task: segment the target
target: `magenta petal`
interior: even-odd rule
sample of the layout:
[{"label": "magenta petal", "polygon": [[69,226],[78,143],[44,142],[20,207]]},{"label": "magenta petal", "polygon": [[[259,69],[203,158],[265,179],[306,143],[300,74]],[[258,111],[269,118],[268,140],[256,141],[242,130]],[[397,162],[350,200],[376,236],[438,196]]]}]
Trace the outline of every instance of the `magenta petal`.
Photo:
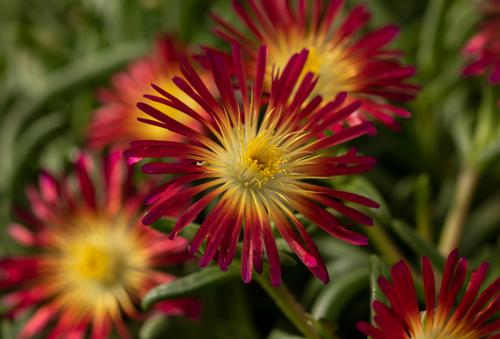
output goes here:
[{"label": "magenta petal", "polygon": [[56,308],[52,305],[47,305],[37,310],[35,314],[31,318],[24,326],[20,334],[20,338],[24,338],[28,339],[33,337],[37,334],[41,332],[46,324],[55,316],[56,312]]}]

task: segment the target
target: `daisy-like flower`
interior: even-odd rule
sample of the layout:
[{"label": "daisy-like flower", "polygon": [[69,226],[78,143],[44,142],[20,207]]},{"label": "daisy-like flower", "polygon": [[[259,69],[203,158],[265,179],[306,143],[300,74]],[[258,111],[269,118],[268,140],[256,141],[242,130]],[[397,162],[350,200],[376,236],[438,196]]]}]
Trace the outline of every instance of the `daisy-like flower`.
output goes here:
[{"label": "daisy-like flower", "polygon": [[488,264],[484,263],[472,274],[464,294],[460,300],[458,296],[466,281],[467,269],[467,261],[459,256],[458,251],[454,249],[448,257],[443,275],[439,294],[436,299],[435,278],[430,261],[427,257],[422,257],[422,273],[425,292],[425,310],[420,312],[416,292],[408,266],[403,261],[397,264],[391,269],[392,284],[383,278],[379,278],[379,285],[389,302],[391,306],[389,307],[378,301],[374,302],[373,307],[376,313],[375,317],[376,327],[364,322],[358,324],[358,329],[374,339],[446,339],[450,338],[471,339],[496,338],[500,337],[500,320],[492,318],[500,312],[500,278],[496,280],[479,293],[488,271]]},{"label": "daisy-like flower", "polygon": [[[359,31],[370,21],[370,14],[365,6],[356,6],[341,23],[337,18],[343,6],[343,0],[334,0],[325,2],[321,0],[310,1],[300,0],[296,2],[289,0],[245,0],[246,7],[238,1],[234,0],[233,7],[238,16],[251,33],[248,37],[215,14],[213,17],[220,27],[215,32],[227,41],[240,41],[250,56],[250,68],[255,67],[257,45],[266,45],[269,49],[269,62],[279,69],[283,69],[291,54],[296,53],[305,48],[309,51],[309,57],[303,73],[311,71],[320,77],[313,92],[330,101],[339,91],[348,93],[348,102],[359,99],[364,105],[354,114],[347,118],[348,123],[355,124],[362,120],[374,118],[393,128],[397,128],[396,116],[407,117],[411,115],[408,111],[390,103],[390,100],[403,101],[414,99],[419,87],[406,81],[415,73],[415,68],[400,65],[401,52],[384,48],[398,35],[399,29],[394,26],[387,26],[359,37]],[[269,70],[266,76],[270,84],[271,74]]]},{"label": "daisy-like flower", "polygon": [[483,5],[484,18],[479,32],[474,35],[467,44],[464,49],[464,54],[474,60],[464,70],[464,75],[476,75],[488,72],[490,84],[500,84],[500,0],[484,0]]},{"label": "daisy-like flower", "polygon": [[256,69],[250,89],[240,47],[234,43],[232,57],[237,86],[231,81],[225,57],[217,53],[208,52],[207,60],[218,91],[218,100],[214,98],[192,66],[186,63],[181,66],[183,78],[178,77],[173,80],[181,89],[204,108],[206,113],[202,117],[173,95],[156,86],[159,96],[146,95],[150,102],[163,103],[168,109],[175,108],[197,119],[210,133],[202,134],[174,120],[151,104],[142,102],[137,105],[153,119],[140,119],[182,135],[188,141],[184,143],[169,141],[136,141],[125,153],[128,158],[168,158],[169,161],[147,163],[142,168],[143,172],[151,174],[171,174],[175,176],[146,201],[151,207],[143,222],[149,224],[163,215],[178,209],[179,200],[192,198],[196,201],[181,214],[169,236],[173,239],[208,206],[207,214],[190,247],[190,253],[196,253],[206,238],[206,247],[200,261],[200,266],[207,266],[216,254],[220,268],[226,269],[233,260],[242,228],[243,242],[241,258],[242,279],[250,282],[253,268],[260,274],[263,269],[263,252],[268,256],[272,284],[280,284],[280,266],[274,231],[279,232],[305,265],[321,280],[328,281],[328,273],[315,245],[297,214],[311,220],[327,233],[357,245],[366,245],[367,239],[346,227],[338,217],[340,213],[359,224],[370,224],[372,219],[342,202],[347,201],[376,208],[376,203],[354,194],[335,190],[325,180],[339,176],[367,171],[374,165],[374,158],[358,155],[354,149],[343,154],[338,146],[361,135],[375,133],[374,125],[367,122],[322,136],[327,127],[347,117],[362,105],[357,101],[343,107],[347,99],[345,93],[338,94],[335,99],[323,105],[320,97],[307,100],[317,81],[311,72],[299,79],[308,57],[307,50],[293,56],[280,75],[273,77],[269,97],[263,98],[263,84],[266,71],[267,51],[265,47],[259,48]]},{"label": "daisy-like flower", "polygon": [[[125,175],[124,166],[120,160],[121,152],[113,151],[105,160],[100,184],[93,184],[89,167],[93,165],[86,155],[80,156],[75,166],[79,189],[74,189],[72,177],[59,180],[44,171],[40,177],[38,190],[31,186],[27,191],[33,213],[18,212],[28,227],[18,224],[11,225],[9,229],[11,236],[21,244],[30,248],[30,254],[0,258],[0,288],[5,293],[1,300],[5,312],[4,316],[15,317],[27,311],[34,313],[20,332],[19,338],[31,338],[45,332],[51,338],[83,338],[88,334],[92,339],[108,338],[114,326],[121,338],[131,338],[123,317],[139,318],[143,316],[137,311],[136,304],[149,289],[161,283],[172,281],[174,277],[159,270],[158,267],[183,261],[189,257],[186,249],[187,243],[185,239],[169,240],[140,223],[139,209],[145,192],[134,192]],[[196,316],[199,311],[199,304],[195,300],[185,299],[176,301],[165,302],[158,306],[158,311],[168,314]],[[105,194],[99,195],[95,190],[101,184],[105,189]]]},{"label": "daisy-like flower", "polygon": [[[177,75],[180,61],[189,55],[187,49],[170,36],[157,39],[154,52],[149,56],[134,62],[126,70],[115,75],[112,80],[112,87],[101,90],[98,94],[98,99],[104,104],[94,112],[88,131],[89,145],[94,148],[101,148],[108,145],[127,145],[131,141],[141,139],[170,139],[176,135],[164,129],[149,125],[137,123],[137,118],[145,115],[135,105],[142,95],[150,89],[150,83],[157,83],[181,99],[194,110],[199,110],[199,106],[173,84],[171,80],[173,76]],[[164,111],[176,120],[190,126],[194,129],[198,128],[196,121],[179,111],[173,109]]]}]

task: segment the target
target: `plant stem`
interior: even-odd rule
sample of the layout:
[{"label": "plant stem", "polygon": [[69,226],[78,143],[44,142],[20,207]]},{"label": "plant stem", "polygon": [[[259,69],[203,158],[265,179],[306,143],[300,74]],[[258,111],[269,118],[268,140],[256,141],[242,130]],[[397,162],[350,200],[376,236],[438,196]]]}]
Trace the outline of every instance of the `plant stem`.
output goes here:
[{"label": "plant stem", "polygon": [[267,274],[263,274],[261,275],[257,275],[256,279],[257,281],[291,322],[295,325],[299,331],[308,338],[313,339],[321,339],[320,333],[315,323],[316,321],[308,314],[283,283],[278,287],[273,287]]},{"label": "plant stem", "polygon": [[386,262],[392,265],[399,261],[403,256],[399,249],[397,247],[385,231],[383,227],[376,222],[373,227],[366,228],[366,233],[377,250],[379,251]]},{"label": "plant stem", "polygon": [[462,232],[463,226],[469,210],[470,204],[476,188],[479,176],[479,174],[477,170],[471,166],[466,164],[462,168],[459,174],[456,186],[454,199],[445,221],[439,244],[439,251],[443,256],[447,256],[449,252],[458,246]]}]

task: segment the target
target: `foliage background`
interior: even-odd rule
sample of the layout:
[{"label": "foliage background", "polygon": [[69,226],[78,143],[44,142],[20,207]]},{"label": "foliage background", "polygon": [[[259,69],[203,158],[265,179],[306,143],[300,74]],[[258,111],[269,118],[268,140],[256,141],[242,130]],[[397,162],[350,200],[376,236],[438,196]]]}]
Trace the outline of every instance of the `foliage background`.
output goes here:
[{"label": "foliage background", "polygon": [[[378,137],[362,140],[356,145],[364,152],[378,158],[378,167],[364,177],[340,183],[384,203],[375,216],[378,225],[396,245],[392,253],[374,233],[371,248],[355,248],[318,233],[317,237],[321,252],[330,267],[332,282],[324,287],[299,266],[285,268],[284,279],[295,294],[314,315],[338,324],[338,335],[343,338],[361,337],[353,328],[357,320],[369,318],[370,280],[368,261],[371,253],[378,253],[386,264],[393,264],[402,254],[418,268],[418,255],[433,253],[443,222],[453,200],[458,173],[465,165],[480,169],[480,178],[460,246],[461,254],[470,259],[475,267],[479,261],[488,260],[494,265],[490,280],[500,272],[500,189],[500,164],[498,160],[500,149],[500,128],[495,129],[500,113],[487,119],[487,136],[477,137],[474,130],[491,110],[489,98],[498,98],[498,89],[488,89],[484,79],[461,79],[460,70],[464,63],[460,49],[473,32],[478,19],[477,2],[469,0],[366,0],[373,13],[372,27],[393,23],[400,25],[403,31],[394,46],[405,50],[408,63],[416,65],[418,71],[417,80],[424,87],[418,99],[409,105],[415,116],[403,122],[400,134],[380,127]],[[161,32],[175,32],[182,40],[194,44],[223,46],[210,31],[212,24],[207,14],[212,10],[235,22],[229,1],[225,0],[0,0],[0,190],[0,255],[21,251],[6,237],[5,227],[11,220],[11,206],[25,204],[24,186],[35,181],[41,167],[62,173],[78,148],[84,145],[87,125],[91,112],[97,105],[95,98],[96,89],[109,83],[110,75],[134,59],[149,52],[154,37]],[[238,279],[200,293],[205,305],[203,319],[196,323],[181,319],[150,319],[138,332],[140,337],[160,338],[164,332],[171,338],[295,338],[296,331],[255,283],[245,287]],[[1,328],[2,338],[13,338],[25,318],[12,323],[3,320]],[[414,246],[416,238],[432,246],[425,248]],[[196,269],[194,265],[180,269],[182,274]],[[351,0],[349,7],[361,1]]]}]

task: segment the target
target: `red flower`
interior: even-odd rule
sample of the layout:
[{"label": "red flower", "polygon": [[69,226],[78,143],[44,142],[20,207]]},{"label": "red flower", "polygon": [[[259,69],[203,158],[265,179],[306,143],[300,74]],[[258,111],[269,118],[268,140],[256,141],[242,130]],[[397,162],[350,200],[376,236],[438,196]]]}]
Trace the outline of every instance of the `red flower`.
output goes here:
[{"label": "red flower", "polygon": [[[232,55],[238,86],[234,87],[228,72],[223,55],[209,52],[207,58],[218,92],[219,101],[209,93],[206,84],[188,63],[182,64],[183,78],[175,78],[174,83],[205,109],[205,115],[200,115],[171,94],[156,86],[159,96],[146,95],[150,103],[139,103],[138,107],[153,118],[140,120],[169,130],[187,139],[184,143],[169,141],[136,141],[125,154],[130,158],[167,158],[171,161],[148,163],[142,167],[144,173],[174,175],[171,179],[146,201],[151,209],[143,221],[147,225],[166,214],[179,209],[179,200],[195,199],[193,205],[182,212],[170,236],[172,239],[208,206],[212,206],[192,242],[189,252],[196,253],[206,238],[206,248],[200,262],[201,267],[208,265],[218,251],[217,261],[222,269],[226,269],[233,259],[243,227],[242,276],[245,282],[250,282],[253,268],[260,274],[263,268],[262,261],[264,250],[269,260],[272,283],[280,284],[280,267],[274,232],[278,231],[307,267],[324,282],[328,281],[328,273],[315,245],[296,213],[310,219],[326,232],[356,245],[366,245],[367,239],[345,226],[338,216],[342,214],[357,223],[371,224],[370,218],[341,202],[347,201],[376,208],[376,203],[357,195],[332,189],[327,181],[337,176],[365,172],[374,165],[374,158],[357,155],[355,149],[344,153],[338,146],[361,135],[374,133],[373,125],[367,122],[323,136],[326,128],[351,115],[362,104],[358,101],[346,104],[346,93],[341,93],[321,107],[322,98],[307,99],[318,81],[311,72],[298,79],[307,60],[308,51],[293,55],[279,76],[273,77],[269,97],[263,100],[263,84],[266,71],[267,51],[265,47],[259,48],[255,73],[249,87],[242,55],[238,45],[234,45]],[[156,107],[158,103],[164,104],[168,110],[177,109],[189,115],[205,127],[208,133],[200,133],[181,123],[175,121]]]},{"label": "red flower", "polygon": [[[0,289],[8,289],[1,303],[6,307],[6,315],[14,317],[27,310],[33,310],[33,314],[20,333],[19,338],[31,338],[53,323],[54,327],[49,332],[49,338],[82,338],[91,327],[91,338],[108,338],[113,324],[122,338],[130,338],[123,316],[139,317],[135,304],[152,287],[175,278],[157,269],[161,266],[182,261],[188,258],[185,239],[168,240],[139,222],[139,209],[144,192],[133,192],[129,181],[125,176],[119,152],[114,151],[105,160],[100,185],[104,186],[104,195],[98,195],[97,185],[92,182],[90,170],[91,162],[85,155],[80,156],[74,167],[80,188],[75,191],[71,177],[58,180],[44,171],[40,176],[38,191],[31,186],[27,191],[33,213],[18,212],[29,228],[18,224],[10,225],[9,230],[12,237],[22,245],[30,247],[31,251],[29,255],[0,258]],[[158,308],[168,314],[196,316],[199,312],[199,303],[193,300],[167,301]]]},{"label": "red flower", "polygon": [[489,81],[493,84],[500,84],[500,0],[486,0],[483,5],[484,18],[480,29],[469,41],[464,49],[464,53],[474,61],[463,70],[465,75],[475,75],[482,74],[486,72],[490,72]]},{"label": "red flower", "polygon": [[[394,26],[387,26],[359,37],[359,32],[370,19],[370,14],[365,6],[359,6],[352,10],[342,22],[338,22],[338,17],[343,5],[343,0],[336,0],[325,2],[321,0],[311,1],[300,0],[296,7],[291,0],[268,1],[264,0],[248,0],[246,7],[233,0],[234,9],[244,25],[248,28],[252,35],[249,38],[218,16],[213,16],[219,27],[217,33],[228,41],[240,41],[251,57],[251,67],[255,67],[258,45],[268,45],[270,62],[278,69],[282,69],[292,54],[305,49],[309,50],[309,57],[303,73],[311,71],[320,77],[314,92],[327,100],[331,100],[340,92],[347,92],[349,103],[359,99],[364,105],[355,113],[346,118],[351,125],[372,117],[394,128],[398,127],[395,116],[410,117],[409,112],[388,102],[389,100],[406,101],[414,98],[419,87],[406,82],[415,72],[414,68],[400,65],[401,52],[384,48],[398,35],[399,29]],[[270,85],[271,71],[267,72],[266,83]]]},{"label": "red flower", "polygon": [[378,301],[374,302],[373,307],[376,313],[375,320],[377,328],[365,322],[358,323],[358,329],[374,339],[405,339],[450,338],[472,339],[497,338],[500,333],[500,323],[498,319],[494,321],[493,316],[500,311],[500,279],[497,279],[480,294],[479,291],[488,271],[488,264],[484,263],[477,270],[473,272],[463,297],[457,303],[457,297],[466,279],[467,271],[467,262],[464,258],[460,258],[456,249],[448,257],[441,284],[440,292],[436,301],[435,279],[429,258],[422,257],[422,272],[425,291],[425,312],[420,312],[415,289],[407,263],[401,262],[395,265],[391,270],[392,284],[383,278],[379,278],[379,285],[391,304],[391,308]]},{"label": "red flower", "polygon": [[[153,126],[137,123],[137,117],[145,117],[136,105],[144,93],[150,89],[150,84],[155,83],[170,91],[178,97],[182,97],[185,103],[195,110],[201,109],[198,105],[174,85],[171,79],[179,73],[179,65],[181,60],[188,57],[188,51],[170,36],[156,40],[156,49],[152,55],[136,61],[131,64],[128,69],[115,75],[112,80],[112,88],[101,90],[98,96],[103,105],[93,113],[92,120],[88,130],[88,134],[90,146],[94,148],[101,148],[107,145],[126,145],[131,141],[139,139],[169,139],[175,135],[167,130]],[[172,109],[164,112],[175,119],[196,129],[196,121],[181,112]]]}]

